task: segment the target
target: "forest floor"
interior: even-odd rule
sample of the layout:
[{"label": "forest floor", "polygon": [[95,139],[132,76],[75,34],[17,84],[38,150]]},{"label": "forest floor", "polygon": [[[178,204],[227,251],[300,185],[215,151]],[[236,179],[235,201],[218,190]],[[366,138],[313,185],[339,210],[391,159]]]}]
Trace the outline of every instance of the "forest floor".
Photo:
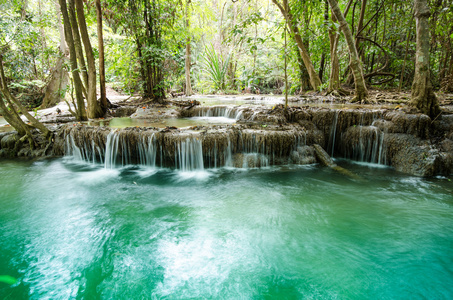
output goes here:
[{"label": "forest floor", "polygon": [[[199,101],[201,105],[218,105],[265,106],[270,107],[284,103],[284,95],[252,94],[227,95],[223,94],[209,95],[196,94],[190,97],[181,96],[177,97],[169,97],[166,104],[156,104],[137,95],[124,95],[107,85],[107,97],[114,107],[127,107],[128,111],[121,114],[116,114],[112,111],[105,119],[128,116],[133,113],[135,107],[137,111],[132,117],[153,119],[174,118],[177,116],[177,111],[180,106],[186,106],[193,102]],[[307,106],[314,107],[322,107],[336,109],[348,108],[365,109],[400,109],[407,110],[411,95],[409,91],[403,91],[370,89],[368,98],[366,103],[350,103],[353,96],[353,90],[349,90],[350,95],[337,97],[330,95],[325,95],[321,92],[309,92],[303,95],[289,95],[288,99],[290,106],[294,106],[303,107]],[[64,102],[60,102],[57,106],[50,108],[36,111],[32,113],[45,123],[51,123],[58,124],[70,122],[76,122],[68,110],[68,105]],[[449,93],[437,92],[436,94],[442,109],[444,113],[453,114],[453,94]],[[0,116],[0,131],[8,131],[13,130]]]}]

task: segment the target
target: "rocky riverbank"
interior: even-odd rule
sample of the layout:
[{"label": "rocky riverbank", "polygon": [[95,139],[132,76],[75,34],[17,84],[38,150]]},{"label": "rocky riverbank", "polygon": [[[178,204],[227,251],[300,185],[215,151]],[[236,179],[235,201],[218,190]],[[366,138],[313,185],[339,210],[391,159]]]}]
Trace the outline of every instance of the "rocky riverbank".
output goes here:
[{"label": "rocky riverbank", "polygon": [[[84,160],[101,162],[110,165],[137,164],[186,169],[228,166],[235,167],[258,167],[285,164],[309,164],[317,162],[312,145],[319,144],[330,156],[393,166],[397,171],[419,176],[451,175],[453,171],[453,114],[446,113],[433,121],[425,115],[408,113],[401,110],[389,109],[335,109],[304,107],[292,107],[285,111],[281,105],[272,108],[231,106],[217,106],[211,107],[195,106],[176,110],[179,118],[187,118],[199,116],[235,118],[235,124],[227,125],[194,126],[190,128],[169,128],[139,127],[118,129],[80,124],[61,125],[56,127],[52,147],[43,147],[32,151],[26,143],[17,153],[11,153],[18,137],[13,133],[2,133],[0,137],[1,141],[0,156],[14,155],[28,157],[75,155]],[[135,112],[139,117],[147,117],[141,112]],[[173,111],[166,117],[175,117]],[[134,112],[129,108],[128,113]]]}]

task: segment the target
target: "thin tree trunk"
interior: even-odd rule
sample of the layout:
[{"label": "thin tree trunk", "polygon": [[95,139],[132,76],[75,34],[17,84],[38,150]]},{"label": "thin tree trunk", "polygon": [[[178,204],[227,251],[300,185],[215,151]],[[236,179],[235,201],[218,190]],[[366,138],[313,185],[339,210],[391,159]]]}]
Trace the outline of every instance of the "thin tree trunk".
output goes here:
[{"label": "thin tree trunk", "polygon": [[427,0],[414,0],[414,14],[416,21],[416,53],[415,74],[412,86],[412,98],[410,105],[417,108],[421,112],[435,119],[441,112],[436,95],[434,94],[430,78],[429,51],[429,20],[430,12],[427,4]]},{"label": "thin tree trunk", "polygon": [[67,47],[64,35],[64,30],[61,24],[61,16],[60,7],[58,1],[56,1],[55,4],[57,11],[57,22],[60,35],[60,56],[57,60],[56,64],[49,76],[51,78],[45,89],[45,95],[42,103],[40,108],[46,108],[54,106],[64,99],[69,79],[68,77],[68,73],[64,66],[67,60],[66,53]]},{"label": "thin tree trunk", "polygon": [[2,93],[0,93],[0,113],[11,126],[17,131],[20,136],[23,136],[27,134],[26,128],[26,124],[22,121],[20,117],[16,117],[10,109],[5,105],[4,100],[2,96]]},{"label": "thin tree trunk", "polygon": [[67,10],[66,0],[59,0],[61,10],[63,18],[64,26],[65,38],[67,42],[70,54],[70,61],[72,77],[73,77],[76,96],[76,100],[77,104],[76,111],[77,119],[81,121],[87,120],[85,105],[83,97],[83,85],[80,76],[77,60],[76,50],[73,34],[71,23],[69,19],[68,8]]},{"label": "thin tree trunk", "polygon": [[354,76],[355,88],[356,95],[352,101],[355,102],[364,100],[368,97],[368,92],[366,87],[361,64],[354,41],[351,31],[344,17],[336,0],[328,0],[334,14],[336,18],[340,23],[340,27],[344,35],[348,45],[350,56],[350,66],[352,70]]},{"label": "thin tree trunk", "polygon": [[362,0],[361,3],[361,9],[358,23],[357,28],[357,34],[356,38],[355,43],[356,49],[359,49],[359,40],[361,40],[357,38],[357,36],[359,36],[363,28],[363,23],[366,9],[367,1],[368,0]]},{"label": "thin tree trunk", "polygon": [[191,96],[193,93],[191,83],[190,73],[191,69],[191,48],[190,27],[190,6],[191,0],[187,0],[186,2],[185,21],[186,29],[188,36],[186,42],[185,64],[185,75],[186,87],[185,92],[186,96]]},{"label": "thin tree trunk", "polygon": [[75,0],[77,15],[78,22],[82,40],[84,47],[87,61],[88,71],[87,105],[87,114],[88,118],[97,118],[103,116],[103,112],[97,100],[96,93],[96,69],[94,57],[86,23],[84,12],[83,4],[82,0]]},{"label": "thin tree trunk", "polygon": [[276,0],[271,1],[279,8],[286,20],[289,28],[294,37],[297,44],[303,61],[306,67],[310,77],[310,82],[314,90],[318,90],[322,83],[317,73],[314,68],[308,52],[305,47],[300,34],[297,26],[294,22],[287,0],[283,0],[283,6]]},{"label": "thin tree trunk", "polygon": [[96,4],[97,26],[98,41],[99,55],[99,66],[100,88],[100,105],[103,113],[107,112],[107,105],[108,107],[106,94],[105,71],[104,47],[103,34],[103,30],[102,13],[101,2],[100,0],[96,0]]},{"label": "thin tree trunk", "polygon": [[83,89],[83,93],[87,98],[88,81],[88,77],[86,64],[85,59],[83,52],[82,42],[81,40],[77,18],[75,4],[74,0],[68,0],[68,7],[69,17],[72,33],[75,49],[76,54],[78,62],[81,72],[84,84]]},{"label": "thin tree trunk", "polygon": [[1,54],[0,57],[0,88],[2,93],[6,98],[8,102],[10,102],[11,106],[15,105],[19,108],[20,112],[28,119],[32,126],[40,130],[43,135],[47,137],[49,136],[50,132],[42,123],[29,114],[28,110],[10,93],[6,80],[3,67],[3,58]]},{"label": "thin tree trunk", "polygon": [[[337,28],[332,26],[329,30],[330,47],[331,63],[331,70],[329,78],[329,85],[327,90],[327,94],[337,91],[340,94],[346,94],[342,90],[340,84],[340,71],[339,60],[337,51],[340,35],[337,31]],[[344,15],[346,17],[352,4],[353,0],[349,0],[345,10]],[[332,12],[331,18],[334,23],[337,23],[338,21]],[[326,5],[329,6],[328,1],[326,0]]]},{"label": "thin tree trunk", "polygon": [[410,37],[412,30],[412,19],[411,17],[409,27],[406,38],[406,44],[405,51],[402,68],[401,72],[399,85],[398,87],[398,91],[401,91],[401,89],[403,85],[404,75],[406,63],[407,56],[408,54]]}]

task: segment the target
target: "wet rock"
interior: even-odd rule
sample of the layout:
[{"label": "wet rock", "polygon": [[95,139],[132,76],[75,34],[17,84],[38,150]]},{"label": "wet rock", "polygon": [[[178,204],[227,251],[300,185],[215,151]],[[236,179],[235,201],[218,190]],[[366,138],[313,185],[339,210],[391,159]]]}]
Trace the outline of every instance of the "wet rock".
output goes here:
[{"label": "wet rock", "polygon": [[137,107],[133,106],[119,106],[119,107],[111,111],[111,114],[115,117],[128,117],[135,113],[137,111]]},{"label": "wet rock", "polygon": [[12,132],[14,133],[8,133],[1,138],[1,148],[4,149],[14,149],[16,143],[19,139],[20,138],[16,132]]},{"label": "wet rock", "polygon": [[388,132],[409,134],[425,139],[429,137],[429,131],[431,120],[427,115],[419,114],[407,114],[403,112],[397,111],[388,111],[383,116],[384,120],[390,121],[392,123],[388,123],[387,128]]},{"label": "wet rock", "polygon": [[419,176],[432,176],[436,174],[442,162],[442,158],[439,150],[432,147],[429,143],[411,135],[405,134],[390,134],[386,136],[387,151],[387,158],[392,166],[398,171]]},{"label": "wet rock", "polygon": [[13,134],[13,132],[0,132],[0,149],[4,148],[2,146],[1,140],[5,137],[9,135]]},{"label": "wet rock", "polygon": [[290,158],[290,163],[297,164],[301,165],[312,164],[316,163],[316,159],[313,146],[299,146],[301,147],[297,147],[297,149],[291,153]]}]

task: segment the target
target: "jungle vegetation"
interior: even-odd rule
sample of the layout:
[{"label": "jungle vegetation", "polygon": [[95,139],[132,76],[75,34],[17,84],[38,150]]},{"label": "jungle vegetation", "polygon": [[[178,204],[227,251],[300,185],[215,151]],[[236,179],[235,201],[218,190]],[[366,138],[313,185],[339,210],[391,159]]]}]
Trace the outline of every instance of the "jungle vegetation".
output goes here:
[{"label": "jungle vegetation", "polygon": [[64,99],[74,107],[73,114],[80,120],[103,117],[108,105],[105,90],[106,85],[126,94],[138,94],[160,104],[172,93],[198,94],[215,93],[237,94],[242,93],[302,94],[310,91],[338,95],[345,94],[343,86],[349,86],[355,90],[355,101],[366,101],[369,88],[392,90],[412,90],[412,106],[434,118],[440,111],[434,91],[453,92],[453,2],[445,0],[207,0],[0,0],[0,113],[25,136],[31,127],[38,127],[46,136],[48,131],[28,114],[29,124],[22,123],[17,116],[31,109],[50,107]]}]

